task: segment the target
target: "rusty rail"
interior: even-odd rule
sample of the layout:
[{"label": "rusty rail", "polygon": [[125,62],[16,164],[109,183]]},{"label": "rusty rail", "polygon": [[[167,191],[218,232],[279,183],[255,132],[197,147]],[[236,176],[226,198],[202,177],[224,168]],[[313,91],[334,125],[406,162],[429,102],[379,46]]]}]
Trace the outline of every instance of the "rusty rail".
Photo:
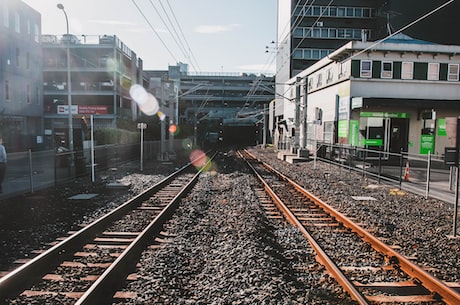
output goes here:
[{"label": "rusty rail", "polygon": [[[253,155],[246,151],[249,156],[260,163],[266,168],[277,175],[282,179],[286,181],[302,194],[321,207],[339,222],[360,236],[364,240],[370,244],[374,249],[387,257],[401,268],[401,269],[411,277],[419,282],[424,287],[431,292],[433,296],[440,296],[442,300],[448,304],[460,304],[460,294],[453,289],[447,286],[444,282],[433,276],[378,239],[366,230],[332,207],[317,197],[306,190],[301,186],[269,165],[259,160]],[[281,208],[281,204],[277,204],[287,216],[290,221],[299,227],[300,223],[291,212],[286,213],[287,207]],[[274,193],[276,197],[272,197],[276,201],[281,201]],[[353,288],[344,287],[348,292]],[[342,279],[336,278],[341,283]],[[353,298],[358,301],[354,295],[352,294]],[[264,182],[266,188],[269,186]],[[260,180],[263,178],[258,175]],[[353,287],[355,286],[350,283]]]}]

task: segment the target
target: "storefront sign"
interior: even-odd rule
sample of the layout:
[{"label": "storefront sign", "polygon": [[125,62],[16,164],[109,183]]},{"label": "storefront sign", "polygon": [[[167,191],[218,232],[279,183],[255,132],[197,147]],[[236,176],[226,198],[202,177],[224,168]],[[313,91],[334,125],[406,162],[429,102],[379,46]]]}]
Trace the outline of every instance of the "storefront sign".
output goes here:
[{"label": "storefront sign", "polygon": [[[57,114],[62,115],[68,115],[69,113],[68,109],[69,109],[68,105],[58,105],[57,108]],[[76,115],[77,113],[78,115],[78,107],[77,105],[73,105],[71,106],[72,112],[72,114]]]},{"label": "storefront sign", "polygon": [[[98,114],[108,114],[108,107],[104,105],[72,105],[72,114],[75,115],[81,114],[85,115]],[[58,105],[57,108],[57,114],[67,115],[69,113],[68,110],[68,105]]]},{"label": "storefront sign", "polygon": [[434,152],[434,139],[435,139],[434,135],[428,135],[430,134],[424,135],[422,133],[421,137],[420,148],[420,154],[428,154],[429,152],[432,153]]},{"label": "storefront sign", "polygon": [[437,127],[438,132],[438,136],[447,136],[446,125],[446,119],[444,118],[439,118],[437,124],[438,122],[438,129]]},{"label": "storefront sign", "polygon": [[340,120],[338,123],[338,137],[341,138],[348,138],[348,127],[349,121],[345,120]]},{"label": "storefront sign", "polygon": [[365,145],[368,146],[377,146],[379,147],[383,145],[383,140],[381,139],[365,139],[364,142]]},{"label": "storefront sign", "polygon": [[361,112],[360,115],[362,117],[366,117],[385,118],[408,118],[411,116],[407,113],[402,113],[384,112]]},{"label": "storefront sign", "polygon": [[108,114],[108,110],[107,106],[103,105],[79,105],[78,108],[78,114],[85,114],[89,115],[93,114]]},{"label": "storefront sign", "polygon": [[357,120],[350,120],[350,131],[349,144],[353,146],[358,146],[359,144],[359,121]]}]

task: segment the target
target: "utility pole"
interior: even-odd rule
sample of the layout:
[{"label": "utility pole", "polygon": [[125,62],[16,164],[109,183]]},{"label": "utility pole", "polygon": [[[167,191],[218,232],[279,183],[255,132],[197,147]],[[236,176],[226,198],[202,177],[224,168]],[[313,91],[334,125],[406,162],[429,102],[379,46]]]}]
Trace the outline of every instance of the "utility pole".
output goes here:
[{"label": "utility pole", "polygon": [[300,116],[301,118],[300,111],[300,98],[301,78],[297,76],[296,81],[296,85],[295,106],[295,141],[294,146],[296,150],[298,150],[300,145]]},{"label": "utility pole", "polygon": [[[69,149],[72,154],[74,149],[73,132],[73,123],[72,106],[71,83],[70,59],[70,44],[71,40],[69,36],[69,24],[67,15],[63,5],[59,3],[57,5],[58,9],[62,10],[65,16],[67,29],[67,37],[65,41],[67,46],[66,50],[67,54],[67,92],[68,98],[67,96],[68,104],[68,131]],[[72,158],[73,160],[73,153]]]}]

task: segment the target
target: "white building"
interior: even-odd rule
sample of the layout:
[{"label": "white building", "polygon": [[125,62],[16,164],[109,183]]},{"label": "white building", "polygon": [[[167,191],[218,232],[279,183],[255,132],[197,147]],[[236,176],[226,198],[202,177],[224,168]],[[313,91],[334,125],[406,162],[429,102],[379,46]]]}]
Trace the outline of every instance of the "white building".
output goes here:
[{"label": "white building", "polygon": [[[301,147],[311,147],[314,139],[321,142],[363,147],[390,152],[406,152],[418,154],[444,154],[444,147],[455,146],[455,135],[450,129],[456,130],[456,121],[460,114],[460,83],[459,79],[460,47],[435,44],[413,39],[404,35],[397,35],[381,43],[353,41],[348,43],[288,81],[284,86],[284,96],[282,101],[272,102],[270,111],[276,127],[273,131],[274,142],[280,148]],[[317,115],[322,112],[321,122]]]}]

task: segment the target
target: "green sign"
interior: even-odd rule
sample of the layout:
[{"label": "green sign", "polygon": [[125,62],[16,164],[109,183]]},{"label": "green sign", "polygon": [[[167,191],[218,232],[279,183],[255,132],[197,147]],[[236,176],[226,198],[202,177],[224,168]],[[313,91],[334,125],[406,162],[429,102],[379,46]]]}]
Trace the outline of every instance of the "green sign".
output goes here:
[{"label": "green sign", "polygon": [[339,121],[338,122],[338,137],[341,138],[347,138],[348,136],[348,127],[349,121],[347,120],[341,120]]},{"label": "green sign", "polygon": [[446,120],[445,118],[441,118],[439,119],[438,120],[438,136],[447,136],[446,127]]},{"label": "green sign", "polygon": [[359,121],[357,120],[350,120],[350,131],[349,144],[353,146],[358,146],[359,142]]},{"label": "green sign", "polygon": [[381,139],[366,139],[364,142],[365,145],[370,146],[382,146],[383,144],[383,140]]},{"label": "green sign", "polygon": [[389,112],[361,112],[360,115],[362,117],[366,117],[385,118],[408,118],[411,116],[407,113],[403,113]]},{"label": "green sign", "polygon": [[434,139],[435,139],[434,135],[421,135],[420,150],[420,154],[428,154],[429,152],[432,153],[434,152]]}]

